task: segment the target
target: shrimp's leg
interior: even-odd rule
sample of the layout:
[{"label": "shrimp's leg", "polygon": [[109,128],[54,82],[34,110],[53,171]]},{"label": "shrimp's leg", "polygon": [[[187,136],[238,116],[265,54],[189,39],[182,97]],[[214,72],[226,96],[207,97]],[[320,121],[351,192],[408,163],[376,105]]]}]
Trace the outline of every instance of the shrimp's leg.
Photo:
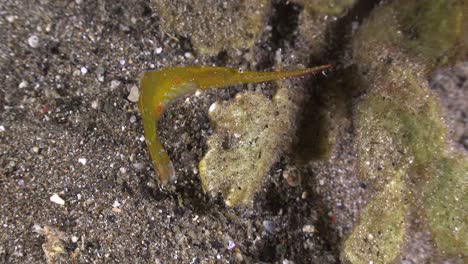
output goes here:
[{"label": "shrimp's leg", "polygon": [[[157,129],[157,116],[151,114],[147,112],[143,112],[143,123],[145,136],[145,140],[148,147],[153,164],[157,174],[163,185],[164,185],[175,179],[175,170],[173,164],[164,148],[158,138]],[[160,113],[164,110],[161,106],[157,106],[155,110]]]}]

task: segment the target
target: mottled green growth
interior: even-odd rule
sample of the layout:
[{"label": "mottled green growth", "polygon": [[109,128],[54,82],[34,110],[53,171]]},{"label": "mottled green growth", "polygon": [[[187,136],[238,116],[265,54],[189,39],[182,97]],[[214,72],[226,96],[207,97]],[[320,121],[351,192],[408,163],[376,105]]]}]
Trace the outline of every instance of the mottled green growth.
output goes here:
[{"label": "mottled green growth", "polygon": [[447,254],[468,253],[468,229],[467,225],[468,221],[468,195],[467,191],[468,181],[468,158],[461,156],[456,156],[451,158],[444,158],[435,164],[435,169],[429,172],[434,174],[434,179],[425,187],[424,200],[425,208],[428,220],[438,249]]},{"label": "mottled green growth", "polygon": [[[398,259],[404,246],[404,233],[405,219],[401,216],[417,209],[422,221],[433,235],[435,254],[439,256],[462,256],[468,252],[466,221],[468,159],[466,155],[454,153],[447,142],[447,134],[441,112],[436,99],[430,92],[427,82],[423,77],[434,68],[455,58],[456,49],[461,37],[461,17],[462,1],[425,1],[422,7],[414,1],[405,2],[397,0],[374,10],[369,19],[362,26],[353,42],[354,58],[360,69],[363,85],[369,86],[369,90],[355,110],[356,146],[359,174],[376,192],[375,196],[363,210],[358,223],[344,244],[343,258],[352,263],[392,263]],[[401,182],[398,192],[389,192],[389,186]],[[375,241],[367,241],[364,234],[371,234]],[[391,216],[382,213],[387,210],[393,212]],[[375,237],[376,230],[385,235]],[[395,225],[396,218],[401,220],[401,225]]]},{"label": "mottled green growth", "polygon": [[270,11],[271,4],[269,0],[251,1],[244,1],[238,0],[226,1],[214,0],[202,1],[180,0],[152,0],[153,5],[161,19],[161,29],[165,32],[172,35],[176,34],[185,37],[190,38],[195,49],[202,54],[215,55],[223,49],[248,49],[252,47],[262,31],[267,21],[267,15]]},{"label": "mottled green growth", "polygon": [[237,95],[235,99],[227,102],[214,104],[210,109],[210,116],[216,126],[216,131],[208,141],[209,150],[199,165],[200,175],[205,191],[214,193],[221,192],[225,199],[226,204],[230,206],[242,204],[247,205],[251,204],[255,192],[260,188],[264,178],[273,164],[277,161],[280,154],[291,144],[296,124],[296,118],[299,108],[298,104],[301,100],[299,92],[285,86],[281,86],[274,98],[270,100],[261,94],[250,92]]},{"label": "mottled green growth", "polygon": [[[362,240],[356,233],[362,234],[376,228],[386,232],[390,230],[396,232],[391,238],[400,236],[399,231],[390,226],[385,229],[380,221],[377,226],[370,226],[369,206],[385,208],[393,197],[389,196],[382,200],[379,196],[386,195],[386,189],[388,184],[401,179],[408,185],[408,191],[400,193],[401,198],[417,204],[423,204],[425,219],[421,219],[428,223],[434,238],[435,246],[441,254],[454,254],[467,252],[468,248],[466,240],[467,234],[466,219],[466,208],[467,194],[466,189],[468,173],[468,160],[465,156],[450,154],[446,139],[446,133],[440,111],[435,99],[428,90],[425,82],[416,78],[414,73],[408,70],[395,67],[374,84],[373,89],[358,106],[355,117],[356,131],[356,148],[359,159],[358,166],[360,176],[365,180],[372,183],[372,187],[378,192],[377,197],[373,199],[360,217],[360,221],[346,242],[344,254],[353,264],[378,258],[386,246],[395,251],[395,241],[384,236],[374,244]],[[373,217],[381,217],[380,213]],[[355,255],[355,251],[362,254]],[[409,210],[414,210],[410,205]],[[400,75],[394,75],[399,71]],[[395,257],[399,254],[398,250]]]},{"label": "mottled green growth", "polygon": [[329,48],[330,43],[327,39],[327,30],[332,24],[336,22],[337,17],[344,16],[349,9],[355,4],[356,0],[295,0],[293,1],[305,7],[299,17],[298,34],[298,38],[297,42],[301,43],[308,48],[307,53],[303,56],[321,56],[327,48]]},{"label": "mottled green growth", "polygon": [[403,225],[405,210],[405,206],[402,201],[404,185],[402,181],[397,178],[388,183],[382,192],[377,195],[366,207],[360,214],[360,223],[353,231],[344,244],[344,250],[346,259],[353,263],[388,263],[394,261],[399,255],[403,243],[404,229]]},{"label": "mottled green growth", "polygon": [[248,204],[262,182],[263,177],[276,159],[276,141],[270,140],[269,135],[276,132],[271,131],[276,126],[268,126],[274,121],[276,108],[273,102],[261,94],[253,92],[248,92],[243,94],[238,94],[234,100],[222,103],[215,103],[210,109],[210,118],[214,121],[217,128],[216,132],[208,141],[209,150],[200,164],[200,174],[204,189],[208,191],[221,192],[225,198],[226,204]]},{"label": "mottled green growth", "polygon": [[439,109],[435,100],[426,88],[420,86],[424,80],[416,79],[410,71],[406,71],[395,69],[374,83],[375,87],[357,107],[356,116],[356,126],[357,130],[356,143],[359,158],[358,167],[360,176],[364,179],[373,183],[374,188],[382,187],[400,173],[405,173],[413,163],[420,164],[432,159],[439,151],[445,147],[445,130],[439,114]]},{"label": "mottled green growth", "polygon": [[[403,43],[410,52],[418,56],[419,60],[423,61],[426,65],[431,67],[446,64],[452,60],[463,49],[459,49],[463,35],[467,35],[467,28],[463,28],[463,16],[466,16],[467,1],[450,0],[412,1],[399,0],[394,4],[397,9],[399,22],[405,39]],[[464,52],[468,51],[465,48]]]},{"label": "mottled green growth", "polygon": [[353,6],[356,1],[354,0],[302,0],[307,11],[313,14],[316,13],[320,15],[330,15],[337,16],[342,15],[345,11]]},{"label": "mottled green growth", "polygon": [[468,51],[467,46],[463,44],[463,38],[466,38],[466,29],[463,31],[463,25],[467,20],[465,12],[467,5],[466,1],[449,0],[411,1],[398,0],[375,9],[371,14],[367,22],[363,24],[353,43],[355,52],[355,57],[360,63],[360,67],[367,67],[371,70],[384,70],[390,66],[392,61],[408,65],[408,59],[413,60],[423,64],[426,73],[438,66],[451,62]]}]

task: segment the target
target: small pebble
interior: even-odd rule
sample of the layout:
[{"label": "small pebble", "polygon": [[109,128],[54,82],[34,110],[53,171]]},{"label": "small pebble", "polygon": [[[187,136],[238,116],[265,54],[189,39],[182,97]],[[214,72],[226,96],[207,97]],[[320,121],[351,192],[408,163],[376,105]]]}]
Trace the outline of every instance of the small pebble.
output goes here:
[{"label": "small pebble", "polygon": [[95,73],[97,76],[98,81],[100,82],[104,82],[104,80],[105,68],[102,66],[98,66],[95,71]]},{"label": "small pebble", "polygon": [[80,68],[80,71],[82,75],[85,75],[88,71],[88,69],[87,68],[83,66],[83,67]]},{"label": "small pebble", "polygon": [[71,239],[72,242],[75,243],[78,241],[78,237],[74,236],[72,236]]},{"label": "small pebble", "polygon": [[58,194],[54,193],[50,198],[50,202],[51,201],[55,203],[63,206],[64,204],[65,206],[65,202]]},{"label": "small pebble", "polygon": [[216,102],[212,104],[211,105],[208,110],[209,112],[210,113],[215,111],[218,105],[218,103]]},{"label": "small pebble", "polygon": [[233,249],[236,245],[233,241],[229,240],[228,243],[227,249],[229,250]]},{"label": "small pebble", "polygon": [[79,158],[78,161],[80,163],[83,165],[86,165],[87,161],[85,158]]},{"label": "small pebble", "polygon": [[184,53],[184,57],[188,59],[191,59],[195,57],[189,52],[185,52],[187,53]]},{"label": "small pebble", "polygon": [[80,76],[81,72],[79,69],[77,69],[73,71],[72,75],[76,77],[76,76]]},{"label": "small pebble", "polygon": [[112,206],[112,207],[117,208],[121,206],[121,204],[117,201],[119,200],[115,200]]},{"label": "small pebble", "polygon": [[120,81],[116,80],[112,80],[110,86],[111,89],[116,89],[119,85],[120,87]]},{"label": "small pebble", "polygon": [[9,23],[13,23],[16,18],[16,17],[12,15],[8,15],[7,17],[6,15],[6,19]]},{"label": "small pebble", "polygon": [[93,102],[92,100],[91,106],[93,109],[97,109],[99,105],[98,100],[94,100]]},{"label": "small pebble", "polygon": [[134,163],[133,165],[132,163],[133,168],[139,171],[143,170],[144,168],[144,164],[142,163]]},{"label": "small pebble", "polygon": [[315,232],[315,227],[311,225],[304,225],[302,229],[303,232],[306,233],[311,233]]},{"label": "small pebble", "polygon": [[75,0],[75,2],[78,6],[79,5],[84,1],[82,0]]},{"label": "small pebble", "polygon": [[2,125],[0,125],[0,132],[1,132],[5,131],[5,127]]},{"label": "small pebble", "polygon": [[129,123],[135,123],[136,121],[136,116],[133,115],[131,116],[129,121],[131,122]]},{"label": "small pebble", "polygon": [[157,48],[156,49],[156,54],[161,54],[162,53],[162,49],[163,48],[159,47]]},{"label": "small pebble", "polygon": [[33,232],[40,234],[43,234],[43,229],[40,225],[36,224],[34,224],[32,230],[33,228]]},{"label": "small pebble", "polygon": [[266,232],[270,234],[274,234],[275,232],[275,224],[271,221],[266,220],[264,221],[263,222],[263,226]]},{"label": "small pebble", "polygon": [[18,87],[21,89],[26,88],[28,87],[29,83],[26,81],[22,81],[19,85]]},{"label": "small pebble", "polygon": [[33,48],[35,48],[39,47],[39,38],[35,35],[33,35],[28,38],[28,44]]},{"label": "small pebble", "polygon": [[305,198],[306,200],[308,196],[308,192],[304,191],[301,196],[301,198],[305,200]]},{"label": "small pebble", "polygon": [[32,150],[34,153],[38,153],[39,151],[39,147],[33,147]]},{"label": "small pebble", "polygon": [[123,65],[121,66],[125,65],[126,62],[125,59],[122,59],[119,61],[120,65]]},{"label": "small pebble", "polygon": [[132,86],[130,90],[130,92],[128,96],[128,100],[129,100],[134,103],[138,101],[139,97],[139,90],[137,86]]},{"label": "small pebble", "polygon": [[296,168],[290,167],[288,167],[283,173],[283,177],[289,186],[293,187],[297,187],[300,183],[300,177],[299,173]]}]

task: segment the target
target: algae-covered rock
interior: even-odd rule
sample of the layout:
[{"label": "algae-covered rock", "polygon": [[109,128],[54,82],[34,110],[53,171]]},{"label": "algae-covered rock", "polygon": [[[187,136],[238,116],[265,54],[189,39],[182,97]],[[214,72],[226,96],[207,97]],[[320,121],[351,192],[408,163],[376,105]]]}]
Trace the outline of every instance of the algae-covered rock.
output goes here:
[{"label": "algae-covered rock", "polygon": [[468,2],[455,0],[408,1],[399,0],[394,3],[397,14],[398,22],[401,26],[401,31],[404,38],[403,45],[407,48],[409,52],[417,56],[419,60],[425,63],[426,67],[430,67],[447,64],[460,52],[467,52],[466,47],[462,47],[462,39],[468,29],[463,27],[463,20],[467,10]]},{"label": "algae-covered rock", "polygon": [[327,28],[336,21],[338,17],[344,16],[351,7],[355,4],[356,0],[295,0],[294,2],[303,6],[304,8],[299,18],[298,35],[298,41],[309,48],[309,55],[319,56],[319,54],[323,54],[324,50],[330,45],[326,38]]},{"label": "algae-covered rock", "polygon": [[230,1],[210,0],[206,1],[172,0],[152,0],[153,5],[160,17],[160,24],[163,31],[172,35],[175,34],[191,39],[195,49],[202,54],[214,55],[224,49],[248,49],[252,47],[264,28],[271,5],[269,0],[251,1],[242,1],[238,0]]},{"label": "algae-covered rock", "polygon": [[343,14],[346,10],[353,6],[356,1],[354,0],[303,0],[299,2],[303,2],[306,10],[310,13],[317,13],[321,14],[338,16]]},{"label": "algae-covered rock", "polygon": [[413,74],[398,68],[395,68],[373,84],[369,93],[357,107],[355,115],[356,119],[356,149],[359,157],[358,168],[361,178],[373,183],[374,188],[378,189],[394,178],[398,174],[406,172],[413,163],[422,163],[432,159],[434,154],[445,148],[445,131],[435,99],[428,91],[427,86],[421,87],[424,81]]},{"label": "algae-covered rock", "polygon": [[[444,65],[455,60],[460,56],[466,56],[468,48],[464,42],[465,35],[464,25],[466,25],[466,13],[467,5],[466,1],[447,0],[413,1],[397,0],[375,9],[367,20],[361,27],[353,42],[354,57],[363,71],[376,70],[382,72],[393,64],[400,63],[408,67],[417,66],[409,64],[416,62],[423,64],[426,74],[438,66]],[[372,71],[368,76],[376,76]]]},{"label": "algae-covered rock", "polygon": [[298,87],[290,87],[282,84],[272,101],[260,93],[248,92],[237,95],[234,100],[221,103],[215,103],[210,109],[210,116],[216,127],[216,131],[208,140],[209,150],[199,164],[200,176],[205,191],[212,193],[220,192],[223,196],[227,205],[250,204],[256,191],[260,188],[264,178],[273,164],[277,161],[280,154],[291,144],[296,125],[296,118],[301,100],[300,93],[293,89]]},{"label": "algae-covered rock", "polygon": [[360,223],[353,231],[347,240],[344,245],[345,258],[352,263],[389,263],[395,260],[399,255],[403,243],[405,206],[402,202],[403,197],[404,185],[401,179],[397,178],[388,183],[384,188],[385,189],[373,199],[360,214]]},{"label": "algae-covered rock", "polygon": [[468,160],[466,156],[454,156],[456,157],[444,158],[432,165],[435,168],[428,172],[434,175],[433,180],[425,187],[424,194],[424,207],[428,222],[438,249],[446,254],[451,254],[453,255],[461,253],[466,255],[468,251],[468,225],[468,217],[467,213],[468,209],[468,194],[467,190],[468,182]]},{"label": "algae-covered rock", "polygon": [[[359,157],[358,166],[361,178],[372,183],[371,185],[378,193],[360,216],[360,222],[347,240],[343,255],[354,264],[378,258],[385,249],[381,248],[378,255],[376,248],[356,235],[370,231],[378,227],[383,230],[396,232],[393,236],[399,236],[399,231],[382,227],[379,221],[377,227],[368,222],[374,217],[382,217],[380,213],[372,217],[369,211],[373,207],[385,208],[394,197],[378,198],[386,194],[386,185],[403,178],[408,190],[399,194],[402,200],[406,200],[412,204],[422,204],[424,219],[420,219],[427,223],[434,238],[435,248],[439,250],[439,254],[461,254],[468,251],[467,241],[463,239],[467,234],[465,206],[467,199],[466,185],[468,174],[468,159],[464,156],[451,153],[446,142],[446,133],[440,111],[435,99],[429,92],[424,82],[415,77],[413,72],[405,72],[409,79],[399,76],[400,84],[392,82],[390,77],[379,82],[358,106],[355,119],[357,132],[356,139],[356,148]],[[396,249],[393,242],[389,244],[383,239],[376,244]],[[390,259],[386,260],[381,263],[391,263]],[[408,210],[416,210],[410,206]],[[355,255],[355,251],[363,254]]]},{"label": "algae-covered rock", "polygon": [[[360,215],[359,221],[346,241],[342,256],[344,260],[353,263],[392,263],[398,259],[404,246],[405,218],[400,216],[401,225],[395,229],[395,219],[388,221],[388,216],[374,208],[378,208],[394,212],[393,216],[397,217],[397,208],[405,215],[417,210],[418,220],[428,227],[434,242],[435,257],[455,258],[463,259],[468,251],[467,241],[466,188],[468,173],[468,159],[465,154],[458,153],[450,148],[442,113],[437,101],[429,90],[427,80],[423,77],[434,68],[457,58],[458,46],[462,37],[461,30],[463,1],[439,1],[428,1],[422,6],[414,2],[395,1],[377,8],[362,26],[352,44],[355,59],[360,70],[362,83],[370,88],[356,107],[354,120],[356,129],[356,149],[359,159],[357,165],[360,177],[371,185],[376,194]],[[388,186],[400,181],[402,186],[397,192],[388,192]],[[376,241],[366,241],[364,234],[370,233]],[[386,235],[376,237],[373,233],[377,230]],[[432,24],[431,29],[421,22]]]}]

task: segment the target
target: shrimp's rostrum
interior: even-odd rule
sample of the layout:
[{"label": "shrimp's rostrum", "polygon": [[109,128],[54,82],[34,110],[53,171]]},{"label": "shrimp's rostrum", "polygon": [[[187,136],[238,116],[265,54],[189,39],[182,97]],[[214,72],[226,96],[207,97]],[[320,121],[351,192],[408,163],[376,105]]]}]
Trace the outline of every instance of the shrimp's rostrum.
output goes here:
[{"label": "shrimp's rostrum", "polygon": [[236,69],[221,67],[203,66],[172,67],[154,71],[149,71],[144,73],[140,81],[140,89],[139,108],[141,112],[146,142],[157,174],[162,184],[166,184],[171,180],[175,179],[175,169],[167,153],[163,147],[158,137],[157,130],[157,122],[162,115],[166,107],[176,98],[193,92],[198,89],[203,89],[218,88],[248,83],[257,83],[293,77],[297,77],[322,71],[328,69],[331,65],[323,65],[317,67],[287,71],[269,72],[240,71]]}]

